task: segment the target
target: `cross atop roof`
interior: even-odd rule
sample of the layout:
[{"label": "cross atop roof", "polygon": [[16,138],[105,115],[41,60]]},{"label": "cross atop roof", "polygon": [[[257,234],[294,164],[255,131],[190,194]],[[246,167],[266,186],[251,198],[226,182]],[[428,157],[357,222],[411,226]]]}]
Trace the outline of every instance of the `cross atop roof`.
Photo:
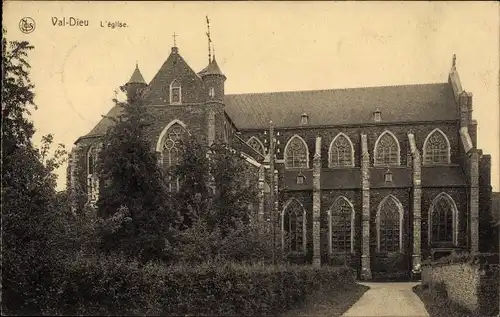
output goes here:
[{"label": "cross atop roof", "polygon": [[174,47],[176,47],[176,38],[178,35],[177,36],[175,32],[174,31],[172,38],[173,36],[174,43]]}]

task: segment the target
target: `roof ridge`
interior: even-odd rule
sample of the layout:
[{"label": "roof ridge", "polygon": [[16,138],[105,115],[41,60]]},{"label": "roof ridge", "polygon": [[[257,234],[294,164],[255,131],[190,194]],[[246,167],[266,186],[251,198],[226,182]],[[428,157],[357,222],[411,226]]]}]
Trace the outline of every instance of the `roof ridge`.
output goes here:
[{"label": "roof ridge", "polygon": [[450,85],[446,82],[436,82],[434,83],[427,83],[405,84],[396,85],[376,86],[350,87],[344,88],[319,89],[303,90],[289,90],[281,91],[259,92],[248,92],[242,93],[226,94],[226,96],[245,95],[255,95],[270,94],[289,93],[312,92],[319,92],[338,91],[345,90],[368,89],[387,88],[402,87],[419,86],[442,85]]}]

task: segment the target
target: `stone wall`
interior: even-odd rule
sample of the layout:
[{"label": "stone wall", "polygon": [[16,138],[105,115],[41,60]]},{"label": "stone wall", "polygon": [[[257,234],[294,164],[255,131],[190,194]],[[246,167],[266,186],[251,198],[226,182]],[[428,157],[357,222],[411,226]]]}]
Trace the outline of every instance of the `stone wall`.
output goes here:
[{"label": "stone wall", "polygon": [[438,283],[444,283],[449,299],[473,312],[479,309],[478,291],[480,278],[479,266],[465,263],[458,263],[456,264],[442,265],[424,266],[425,273],[422,274],[422,283],[428,285],[432,289]]},{"label": "stone wall", "polygon": [[[409,145],[407,133],[411,131],[414,133],[417,149],[422,152],[424,142],[429,133],[438,128],[445,133],[450,143],[450,156],[452,164],[460,164],[461,149],[459,133],[456,122],[440,122],[436,123],[430,122],[429,123],[407,124],[373,124],[346,126],[328,127],[313,127],[303,126],[292,128],[275,128],[275,133],[279,132],[280,146],[280,153],[276,154],[278,159],[283,159],[284,149],[288,141],[296,134],[303,138],[308,146],[309,154],[309,169],[312,169],[312,163],[315,150],[315,140],[317,136],[322,137],[321,148],[321,154],[322,168],[328,168],[329,153],[328,153],[331,143],[337,135],[341,132],[348,136],[354,146],[355,163],[356,168],[361,166],[361,133],[367,134],[367,147],[370,154],[370,165],[373,165],[373,151],[377,139],[383,132],[387,130],[393,133],[397,138],[400,145],[401,166],[407,166],[407,157],[409,150]],[[255,136],[264,144],[263,131],[253,130],[242,130],[242,139],[246,141]]]},{"label": "stone wall", "polygon": [[482,265],[470,261],[465,263],[427,264],[422,266],[422,285],[430,287],[431,290],[436,288],[438,283],[443,283],[446,289],[447,295],[450,300],[474,313],[487,316],[495,316],[498,314],[499,302],[498,303],[500,284],[499,269],[498,264],[494,265]]}]

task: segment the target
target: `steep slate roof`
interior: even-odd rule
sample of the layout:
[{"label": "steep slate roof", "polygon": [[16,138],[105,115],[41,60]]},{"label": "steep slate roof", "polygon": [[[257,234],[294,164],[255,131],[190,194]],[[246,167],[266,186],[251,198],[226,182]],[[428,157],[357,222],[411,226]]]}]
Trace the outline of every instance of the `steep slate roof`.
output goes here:
[{"label": "steep slate roof", "polygon": [[114,125],[114,121],[108,118],[110,117],[117,118],[122,112],[122,107],[116,105],[111,108],[111,109],[99,122],[85,137],[89,137],[93,136],[104,135],[107,131],[107,129],[113,125]]},{"label": "steep slate roof", "polygon": [[208,66],[198,73],[200,76],[209,75],[223,75],[222,71],[221,70],[216,61],[215,56],[214,56],[212,61],[210,62]]},{"label": "steep slate roof", "polygon": [[378,108],[381,112],[381,122],[405,122],[447,120],[458,120],[458,111],[455,105],[453,90],[449,83],[409,85],[305,91],[238,94],[225,96],[226,111],[238,129],[258,129],[267,128],[269,120],[273,120],[276,127],[290,127],[299,126],[301,113],[307,113],[309,117],[309,126],[356,124],[373,123],[373,112]]},{"label": "steep slate roof", "polygon": [[[451,85],[447,83],[429,84],[340,89],[284,92],[259,93],[225,95],[226,111],[238,129],[260,129],[267,128],[269,120],[273,120],[275,127],[290,127],[299,126],[300,117],[303,113],[307,113],[309,117],[309,126],[356,124],[373,123],[373,112],[378,108],[381,112],[381,122],[405,122],[447,120],[455,120],[459,118]],[[104,134],[113,121],[104,117],[87,136]],[[114,106],[106,116],[117,116],[121,110]]]},{"label": "steep slate roof", "polygon": [[137,83],[146,84],[146,82],[139,69],[137,64],[136,63],[136,67],[131,77],[128,82],[129,83]]}]

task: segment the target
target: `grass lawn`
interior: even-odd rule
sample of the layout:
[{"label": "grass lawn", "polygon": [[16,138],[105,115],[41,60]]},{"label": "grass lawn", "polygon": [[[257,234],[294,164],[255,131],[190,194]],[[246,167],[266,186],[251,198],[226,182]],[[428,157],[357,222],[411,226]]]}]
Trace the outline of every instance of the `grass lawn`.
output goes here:
[{"label": "grass lawn", "polygon": [[421,285],[418,285],[413,288],[414,293],[419,297],[424,304],[426,309],[428,312],[430,317],[440,317],[444,316],[463,317],[476,317],[464,308],[460,307],[459,305],[455,304],[445,297],[435,292],[431,292],[428,288],[423,289]]},{"label": "grass lawn", "polygon": [[340,289],[334,291],[323,293],[319,293],[314,296],[310,296],[302,307],[289,311],[281,317],[290,317],[309,316],[313,317],[320,316],[339,317],[350,308],[353,304],[357,302],[362,295],[370,288],[363,285],[355,284],[353,285],[347,285]]}]

